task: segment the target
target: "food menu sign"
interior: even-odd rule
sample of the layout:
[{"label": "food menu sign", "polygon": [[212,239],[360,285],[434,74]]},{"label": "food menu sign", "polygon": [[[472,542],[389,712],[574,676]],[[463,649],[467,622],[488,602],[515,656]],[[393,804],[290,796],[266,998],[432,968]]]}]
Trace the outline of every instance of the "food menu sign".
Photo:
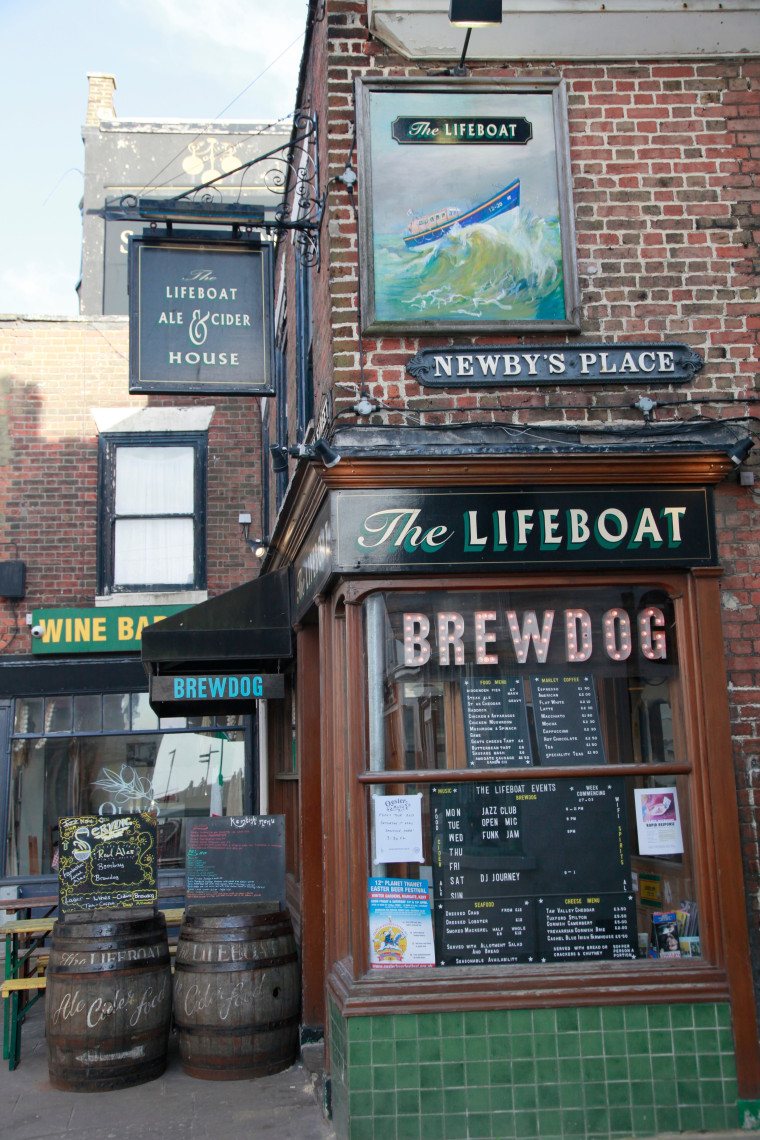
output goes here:
[{"label": "food menu sign", "polygon": [[429,794],[433,856],[436,963],[441,966],[636,958],[637,942],[635,900],[632,890],[624,778],[542,781],[534,776],[510,782],[460,783],[433,786]]},{"label": "food menu sign", "polygon": [[130,393],[157,392],[228,394],[273,394],[273,349],[271,333],[271,246],[252,242],[132,237],[130,241],[129,266],[130,294]]},{"label": "food menu sign", "polygon": [[285,908],[285,830],[284,815],[239,817],[210,817],[193,823],[190,829],[187,846],[187,900],[197,902],[270,902]]},{"label": "food menu sign", "polygon": [[99,816],[65,817],[59,820],[58,872],[59,876],[59,906],[62,914],[95,909],[125,909],[153,905],[157,898],[157,821],[154,813],[140,812],[125,816]]}]

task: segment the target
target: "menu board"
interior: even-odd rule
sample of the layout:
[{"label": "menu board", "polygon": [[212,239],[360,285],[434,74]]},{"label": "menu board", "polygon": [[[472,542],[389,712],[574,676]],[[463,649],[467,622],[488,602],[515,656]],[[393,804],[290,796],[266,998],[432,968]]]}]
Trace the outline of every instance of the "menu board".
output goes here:
[{"label": "menu board", "polygon": [[522,767],[532,765],[533,759],[526,707],[524,684],[522,677],[513,676],[500,678],[488,677],[469,677],[461,679],[461,687],[467,758],[467,766],[473,768],[504,767]]},{"label": "menu board", "polygon": [[437,965],[473,965],[590,959],[636,958],[637,939],[635,900],[632,890],[624,777],[540,782],[536,777],[515,782],[455,783],[430,787],[436,958]]},{"label": "menu board", "polygon": [[94,909],[117,909],[152,906],[157,898],[157,824],[155,813],[141,812],[123,816],[98,816],[66,817],[59,819],[59,858],[58,862],[59,908],[62,914]]},{"label": "menu board", "polygon": [[208,817],[193,823],[189,830],[187,846],[187,899],[199,902],[235,902],[268,901],[285,908],[285,817],[281,815],[240,817]]},{"label": "menu board", "polygon": [[593,677],[586,675],[556,675],[552,676],[534,676],[530,678],[535,727],[542,766],[605,764],[605,756]]}]

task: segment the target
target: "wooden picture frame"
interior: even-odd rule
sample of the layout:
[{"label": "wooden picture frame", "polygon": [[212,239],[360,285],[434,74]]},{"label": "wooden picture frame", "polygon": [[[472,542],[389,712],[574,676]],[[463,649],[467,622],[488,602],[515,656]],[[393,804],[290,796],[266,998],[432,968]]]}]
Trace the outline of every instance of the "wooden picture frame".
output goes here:
[{"label": "wooden picture frame", "polygon": [[361,324],[364,333],[579,333],[579,299],[571,190],[565,83],[559,78],[490,81],[437,78],[356,80],[360,273],[363,308]]}]

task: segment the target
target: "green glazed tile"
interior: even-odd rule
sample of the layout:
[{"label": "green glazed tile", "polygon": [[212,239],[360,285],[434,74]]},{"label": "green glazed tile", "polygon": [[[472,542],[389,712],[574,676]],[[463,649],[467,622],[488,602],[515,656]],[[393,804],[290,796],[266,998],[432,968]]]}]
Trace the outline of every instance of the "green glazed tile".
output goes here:
[{"label": "green glazed tile", "polygon": [[637,1055],[628,1057],[629,1072],[631,1080],[647,1080],[651,1079],[653,1074],[651,1058],[647,1055]]},{"label": "green glazed tile", "polygon": [[[583,1089],[583,1094],[584,1102],[587,1108],[598,1108],[606,1106],[608,1102],[607,1091],[607,1084],[600,1082],[589,1082],[584,1084]],[[542,1099],[544,1090],[542,1087]]]},{"label": "green glazed tile", "polygon": [[442,1061],[463,1061],[464,1057],[465,1043],[463,1037],[446,1037],[441,1040],[440,1045],[440,1053]]},{"label": "green glazed tile", "polygon": [[419,1116],[399,1116],[396,1122],[396,1134],[397,1140],[420,1140],[421,1132],[421,1124]]},{"label": "green glazed tile", "polygon": [[534,1110],[537,1106],[537,1090],[535,1085],[515,1085],[512,1090],[513,1094],[514,1106],[516,1112],[523,1112],[526,1110]]},{"label": "green glazed tile", "polygon": [[656,1005],[647,1007],[647,1012],[648,1022],[650,1029],[663,1029],[670,1027],[670,1014],[669,1007],[665,1005]]},{"label": "green glazed tile", "polygon": [[680,1129],[683,1131],[701,1131],[703,1128],[703,1116],[701,1106],[682,1106],[679,1113],[680,1123]]},{"label": "green glazed tile", "polygon": [[[631,1108],[623,1106],[610,1106],[609,1111],[610,1133],[614,1135],[616,1134],[629,1135],[634,1131],[633,1124],[634,1113]],[[638,1114],[636,1132],[640,1134],[641,1130],[638,1126]]]},{"label": "green glazed tile", "polygon": [[422,1117],[433,1116],[438,1116],[442,1111],[442,1099],[440,1089],[423,1089],[419,1091],[420,1105],[420,1112]]},{"label": "green glazed tile", "polygon": [[465,1140],[468,1136],[468,1115],[462,1114],[451,1115],[447,1114],[444,1117],[444,1130],[438,1140]]},{"label": "green glazed tile", "polygon": [[391,1116],[395,1117],[397,1114],[397,1104],[395,1091],[375,1091],[372,1095],[372,1110],[374,1115],[378,1117],[383,1116]]},{"label": "green glazed tile", "polygon": [[684,1080],[695,1079],[698,1074],[698,1061],[696,1056],[692,1054],[677,1055],[675,1058],[675,1069],[677,1079]]},{"label": "green glazed tile", "polygon": [[701,1083],[697,1080],[678,1080],[676,1085],[678,1101],[683,1105],[700,1105],[702,1100],[701,1091]]},{"label": "green glazed tile", "polygon": [[574,1008],[561,1008],[556,1011],[557,1033],[570,1032],[577,1032],[579,1028],[579,1021],[578,1010]]},{"label": "green glazed tile", "polygon": [[723,1084],[722,1080],[716,1079],[705,1079],[700,1077],[699,1083],[700,1093],[700,1100],[703,1105],[715,1106],[724,1104],[723,1095]]},{"label": "green glazed tile", "polygon": [[373,1040],[384,1039],[393,1039],[394,1035],[394,1018],[390,1015],[381,1015],[371,1018],[371,1035]]},{"label": "green glazed tile", "polygon": [[392,1065],[395,1061],[395,1048],[393,1040],[374,1040],[371,1047],[372,1061],[373,1065]]},{"label": "green glazed tile", "polygon": [[538,1115],[536,1111],[522,1111],[515,1114],[515,1134],[522,1140],[532,1140],[539,1135],[539,1128]]},{"label": "green glazed tile", "polygon": [[606,1007],[602,1009],[602,1026],[605,1031],[614,1030],[619,1030],[624,1028],[624,1012],[622,1007]]},{"label": "green glazed tile", "polygon": [[364,1118],[352,1118],[350,1128],[350,1140],[375,1140],[375,1127],[373,1119],[369,1116]]},{"label": "green glazed tile", "polygon": [[462,1135],[470,1140],[490,1140],[492,1135],[491,1126],[491,1117],[490,1113],[476,1112],[471,1112],[466,1118],[466,1130]]},{"label": "green glazed tile", "polygon": [[370,1041],[362,1041],[351,1045],[350,1050],[350,1063],[351,1067],[370,1065],[372,1060],[372,1050]]},{"label": "green glazed tile", "polygon": [[700,1054],[717,1054],[719,1050],[718,1041],[718,1031],[714,1028],[702,1028],[695,1031],[695,1040],[696,1052]]},{"label": "green glazed tile", "polygon": [[719,1027],[726,1028],[730,1028],[732,1022],[730,1006],[727,1004],[723,1003],[716,1006],[717,1023]]},{"label": "green glazed tile", "polygon": [[347,1019],[347,1031],[348,1041],[352,1043],[356,1041],[365,1041],[370,1039],[372,1035],[372,1019],[367,1017],[356,1017]]},{"label": "green glazed tile", "polygon": [[555,1034],[557,1030],[557,1011],[553,1009],[540,1009],[533,1011],[533,1031],[537,1034]]},{"label": "green glazed tile", "polygon": [[453,1113],[464,1113],[467,1109],[467,1090],[464,1088],[443,1088],[443,1107],[446,1114]]},{"label": "green glazed tile", "polygon": [[580,1035],[580,1048],[582,1056],[591,1057],[602,1057],[604,1049],[604,1036],[601,1031],[591,1030],[587,1031],[581,1030]]},{"label": "green glazed tile", "polygon": [[652,1072],[654,1078],[662,1080],[670,1079],[671,1080],[675,1079],[675,1058],[672,1053],[668,1055],[659,1055],[651,1058]]},{"label": "green glazed tile", "polygon": [[408,1039],[417,1037],[417,1018],[409,1015],[396,1015],[393,1020],[394,1036],[396,1040]]},{"label": "green glazed tile", "polygon": [[368,1066],[356,1066],[351,1068],[350,1073],[350,1085],[351,1091],[368,1090],[372,1088],[372,1080],[373,1076],[372,1067]]},{"label": "green glazed tile", "polygon": [[541,1110],[559,1108],[561,1103],[560,1096],[561,1092],[560,1085],[541,1082],[538,1082],[539,1091],[538,1096],[538,1105]]},{"label": "green glazed tile", "polygon": [[420,1134],[421,1140],[441,1140],[444,1136],[444,1119],[443,1115],[430,1114],[420,1117]]},{"label": "green glazed tile", "polygon": [[596,1082],[606,1080],[604,1060],[600,1057],[594,1057],[592,1058],[582,1058],[581,1063],[581,1076],[584,1082]]},{"label": "green glazed tile", "polygon": [[464,1062],[444,1062],[442,1068],[444,1085],[447,1087],[463,1087],[467,1085],[466,1075],[466,1071]]},{"label": "green glazed tile", "polygon": [[620,1057],[609,1057],[605,1058],[605,1067],[606,1079],[609,1081],[624,1081],[629,1079],[629,1074],[628,1061],[627,1057],[622,1056]]},{"label": "green glazed tile", "polygon": [[488,1055],[492,1060],[501,1059],[509,1059],[512,1055],[511,1039],[509,1037],[500,1035],[495,1035],[488,1038]]},{"label": "green glazed tile", "polygon": [[399,1116],[406,1115],[418,1115],[420,1110],[420,1094],[418,1089],[399,1089],[396,1094],[397,1105],[397,1109]]},{"label": "green glazed tile", "polygon": [[418,1038],[429,1037],[440,1038],[442,1033],[441,1019],[441,1015],[437,1013],[424,1013],[418,1015]]},{"label": "green glazed tile", "polygon": [[703,1125],[706,1131],[723,1131],[733,1126],[729,1122],[727,1109],[725,1105],[705,1105],[703,1108]]},{"label": "green glazed tile", "polygon": [[515,1085],[536,1084],[536,1063],[532,1060],[526,1060],[515,1058],[512,1062],[512,1078]]},{"label": "green glazed tile", "polygon": [[557,1052],[559,1057],[579,1057],[581,1050],[580,1037],[577,1032],[568,1031],[557,1034]]},{"label": "green glazed tile", "polygon": [[510,1112],[497,1112],[492,1112],[492,1135],[495,1140],[515,1140],[516,1137],[514,1113]]},{"label": "green glazed tile", "polygon": [[548,1084],[559,1084],[559,1062],[552,1058],[541,1058],[536,1061],[536,1081],[539,1085]]},{"label": "green glazed tile", "polygon": [[511,1010],[509,1014],[509,1032],[512,1034],[529,1034],[533,1032],[532,1010],[518,1009],[520,1010]]},{"label": "green glazed tile", "polygon": [[[680,1029],[674,1031],[673,1035],[674,1047],[674,1051],[677,1056],[685,1054],[695,1054],[697,1051],[696,1035],[694,1029]],[[714,1036],[711,1040],[715,1041]],[[716,1051],[714,1048],[710,1051]]]},{"label": "green glazed tile", "polygon": [[586,1132],[586,1122],[583,1110],[567,1109],[563,1109],[562,1116],[563,1135],[566,1137],[573,1136],[585,1136]]},{"label": "green glazed tile", "polygon": [[[396,1085],[396,1067],[391,1065],[389,1066],[373,1066],[372,1073],[373,1088],[378,1091],[395,1089]],[[352,1079],[352,1088],[355,1088],[355,1086]]]},{"label": "green glazed tile", "polygon": [[458,1037],[460,1038],[464,1036],[464,1014],[461,1012],[448,1012],[441,1015],[441,1037]]},{"label": "green glazed tile", "polygon": [[523,1035],[517,1035],[512,1038],[512,1054],[514,1058],[527,1059],[533,1058],[535,1051],[535,1037],[532,1035],[525,1034]]},{"label": "green glazed tile", "polygon": [[465,1050],[465,1056],[468,1061],[474,1061],[485,1060],[488,1056],[488,1039],[484,1036],[466,1036],[464,1040]]},{"label": "green glazed tile", "polygon": [[402,1066],[411,1063],[416,1063],[419,1058],[418,1044],[416,1039],[404,1039],[396,1041],[395,1052],[395,1057],[397,1065]]},{"label": "green glazed tile", "polygon": [[465,1081],[468,1088],[479,1088],[488,1087],[489,1083],[489,1063],[486,1061],[476,1061],[472,1062],[465,1062]]},{"label": "green glazed tile", "polygon": [[642,1107],[633,1112],[634,1128],[636,1134],[648,1136],[655,1130],[655,1112],[654,1108]]},{"label": "green glazed tile", "polygon": [[677,1085],[670,1081],[661,1081],[655,1080],[653,1083],[654,1103],[658,1108],[673,1107],[682,1099]]},{"label": "green glazed tile", "polygon": [[626,1034],[627,1046],[627,1051],[630,1056],[636,1056],[649,1055],[650,1045],[649,1033],[645,1031],[633,1030]]},{"label": "green glazed tile", "polygon": [[586,1111],[586,1134],[589,1140],[607,1140],[610,1134],[609,1117],[609,1111],[605,1108],[594,1108]]},{"label": "green glazed tile", "polygon": [[582,1007],[578,1010],[579,1028],[580,1032],[591,1031],[600,1031],[602,1023],[601,1018],[601,1009],[597,1007]]},{"label": "green glazed tile", "polygon": [[608,1105],[617,1107],[628,1106],[631,1102],[631,1089],[629,1083],[622,1081],[614,1081],[607,1084],[607,1097]]},{"label": "green glazed tile", "polygon": [[[573,1109],[581,1107],[584,1102],[584,1091],[581,1083],[564,1085],[560,1086],[560,1102],[563,1109]],[[541,1100],[543,1096],[543,1089],[541,1089]]]},{"label": "green glazed tile", "polygon": [[721,1057],[717,1054],[700,1054],[697,1058],[698,1073],[701,1079],[720,1078],[722,1074]]},{"label": "green glazed tile", "polygon": [[442,1066],[439,1064],[425,1064],[421,1063],[419,1069],[421,1089],[440,1089],[443,1084]]},{"label": "green glazed tile", "polygon": [[653,1082],[650,1080],[641,1081],[635,1080],[630,1081],[630,1098],[633,1106],[648,1107],[654,1105],[654,1095]]},{"label": "green glazed tile", "polygon": [[557,1039],[556,1034],[543,1033],[535,1036],[533,1040],[534,1046],[534,1055],[536,1059],[543,1058],[557,1058]]},{"label": "green glazed tile", "polygon": [[723,1054],[720,1059],[722,1072],[724,1079],[735,1079],[736,1075],[736,1064],[735,1057],[732,1052],[731,1054]]},{"label": "green glazed tile", "polygon": [[464,1013],[464,1032],[465,1036],[473,1035],[484,1036],[487,1031],[486,1012],[474,1011]]},{"label": "green glazed tile", "polygon": [[403,1066],[398,1067],[396,1077],[397,1088],[417,1090],[420,1086],[419,1073],[419,1066],[416,1064],[408,1064]]},{"label": "green glazed tile", "polygon": [[580,1059],[572,1058],[562,1058],[558,1062],[559,1066],[560,1082],[564,1084],[576,1082],[581,1079],[581,1064]]},{"label": "green glazed tile", "polygon": [[442,1058],[442,1043],[440,1038],[432,1038],[422,1037],[418,1039],[418,1052],[420,1063],[429,1063],[440,1062]]},{"label": "green glazed tile", "polygon": [[694,1018],[693,1007],[689,1005],[680,1005],[676,1004],[671,1007],[671,1023],[674,1029],[687,1028],[692,1028],[694,1024]]},{"label": "green glazed tile", "polygon": [[718,1044],[719,1052],[724,1053],[733,1053],[734,1047],[733,1035],[730,1029],[720,1029],[718,1033]]},{"label": "green glazed tile", "polygon": [[514,1106],[513,1086],[492,1086],[490,1091],[491,1107],[493,1112],[498,1113],[505,1118],[507,1114],[512,1114]]},{"label": "green glazed tile", "polygon": [[502,1087],[508,1085],[512,1086],[513,1080],[512,1063],[507,1059],[503,1060],[498,1060],[489,1062],[489,1084],[492,1091],[496,1087]]},{"label": "green glazed tile", "polygon": [[658,1132],[677,1132],[679,1129],[679,1114],[676,1108],[658,1108],[656,1110],[656,1125]]},{"label": "green glazed tile", "polygon": [[698,1004],[693,1007],[693,1018],[695,1027],[700,1028],[713,1028],[717,1026],[718,1022],[718,1015],[717,1008],[714,1004],[707,1003],[703,1004]]},{"label": "green glazed tile", "polygon": [[624,1008],[624,1022],[626,1030],[639,1030],[646,1029],[648,1025],[647,1008],[642,1006],[629,1006]]},{"label": "green glazed tile", "polygon": [[651,1029],[649,1035],[650,1039],[651,1051],[653,1055],[673,1053],[673,1036],[670,1030],[662,1029]]},{"label": "green glazed tile", "polygon": [[621,1056],[627,1054],[627,1037],[624,1031],[605,1031],[603,1035],[604,1049],[605,1057]]},{"label": "green glazed tile", "polygon": [[352,1091],[349,1095],[348,1099],[349,1111],[352,1117],[362,1116],[367,1114],[371,1104],[371,1098],[366,1091]]},{"label": "green glazed tile", "polygon": [[509,1018],[507,1010],[489,1010],[486,1015],[486,1031],[488,1036],[499,1035],[506,1035],[509,1030]]}]

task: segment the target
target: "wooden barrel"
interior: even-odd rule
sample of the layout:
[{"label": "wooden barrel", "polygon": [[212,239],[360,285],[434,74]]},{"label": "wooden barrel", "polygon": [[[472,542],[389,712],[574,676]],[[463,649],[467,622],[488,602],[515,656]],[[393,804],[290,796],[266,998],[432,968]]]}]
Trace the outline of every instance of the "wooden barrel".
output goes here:
[{"label": "wooden barrel", "polygon": [[178,1031],[180,1058],[184,1071],[194,1077],[216,1080],[244,1079],[277,1072],[292,1065],[297,1058],[300,1003],[300,976],[297,951],[288,912],[260,910],[260,906],[233,906],[226,907],[190,906],[179,931],[174,978],[174,1019]]},{"label": "wooden barrel", "polygon": [[46,991],[46,1032],[50,1081],[55,1088],[77,1091],[97,1091],[123,1088],[159,1077],[165,1071],[171,1016],[171,968],[164,914],[143,909],[131,912],[86,912],[55,923],[51,939]]}]

